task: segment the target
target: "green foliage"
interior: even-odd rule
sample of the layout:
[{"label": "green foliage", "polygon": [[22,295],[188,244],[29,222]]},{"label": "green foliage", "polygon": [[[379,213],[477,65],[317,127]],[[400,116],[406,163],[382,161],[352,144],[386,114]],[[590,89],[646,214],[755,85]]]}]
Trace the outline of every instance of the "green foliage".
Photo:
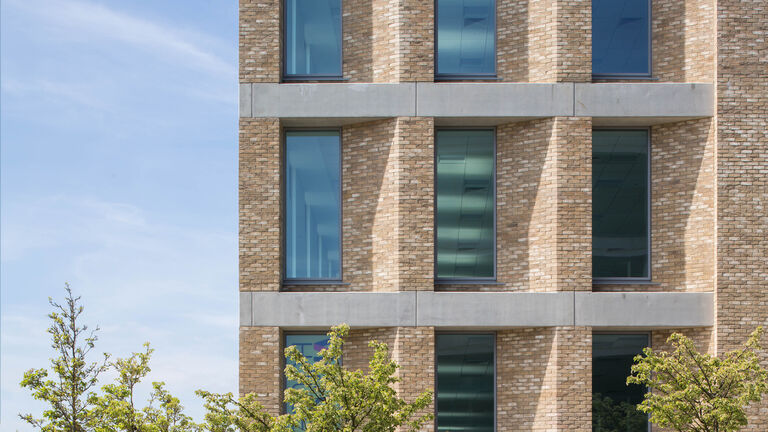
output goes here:
[{"label": "green foliage", "polygon": [[[51,407],[44,411],[42,418],[36,418],[29,414],[19,416],[37,429],[47,432],[193,432],[202,430],[185,414],[179,400],[166,391],[162,382],[154,382],[148,405],[140,409],[135,406],[134,399],[136,387],[150,371],[149,362],[153,351],[146,343],[144,352],[134,353],[128,358],[109,362],[109,354],[104,354],[103,362],[87,364],[86,358],[95,345],[97,338],[94,331],[86,333],[88,326],[78,323],[84,307],[79,304],[81,297],[73,297],[71,289],[67,283],[65,287],[67,295],[63,306],[48,298],[55,311],[48,315],[53,322],[48,331],[52,339],[52,347],[58,357],[51,359],[51,368],[54,379],[48,379],[49,371],[42,369],[31,369],[24,374],[21,386],[31,389],[34,398],[48,403]],[[117,375],[115,383],[102,386],[100,395],[95,392],[99,374],[113,367]]]},{"label": "green foliage", "polygon": [[598,393],[593,393],[593,406],[592,411],[594,432],[641,431],[647,429],[647,415],[637,410],[637,405],[623,401],[617,402],[609,397],[604,397]]},{"label": "green foliage", "polygon": [[310,432],[392,432],[401,426],[410,431],[418,431],[424,423],[433,418],[432,414],[417,415],[432,402],[432,391],[426,391],[410,403],[398,397],[393,387],[399,380],[394,374],[399,366],[395,361],[390,359],[387,345],[373,341],[368,345],[375,350],[370,360],[368,373],[358,370],[353,371],[341,366],[344,338],[348,335],[349,326],[341,325],[332,328],[328,335],[330,339],[328,348],[319,352],[320,360],[313,363],[309,361],[293,346],[284,351],[289,362],[285,369],[287,379],[300,383],[303,387],[285,390],[285,402],[293,408],[291,413],[273,417],[267,414],[252,394],[235,401],[231,394],[217,395],[205,392],[197,392],[206,399],[206,426],[209,430],[217,432],[292,432],[298,429]]},{"label": "green foliage", "polygon": [[97,384],[99,374],[107,368],[108,355],[104,354],[103,361],[88,363],[87,356],[94,349],[98,327],[88,333],[88,326],[82,324],[78,321],[84,309],[80,303],[80,297],[74,297],[69,285],[65,284],[66,295],[64,305],[58,304],[49,297],[49,302],[54,310],[47,316],[53,321],[47,332],[51,335],[52,347],[57,356],[51,359],[51,369],[31,369],[26,372],[20,385],[31,390],[34,398],[48,404],[49,408],[43,411],[42,418],[36,418],[29,414],[19,416],[31,425],[45,432],[63,431],[78,432],[89,430],[89,425],[93,423],[93,415],[88,399],[92,389]]},{"label": "green foliage", "polygon": [[632,373],[627,382],[651,387],[653,391],[646,394],[638,409],[651,415],[650,421],[662,427],[668,427],[680,432],[735,432],[747,425],[746,406],[752,402],[758,402],[768,390],[768,371],[760,365],[758,353],[761,349],[760,340],[763,334],[763,327],[758,327],[750,336],[744,348],[726,353],[722,359],[711,355],[698,353],[690,339],[678,333],[673,334],[668,340],[674,348],[672,352],[655,352],[649,348],[644,349],[644,355],[635,357]]},{"label": "green foliage", "polygon": [[164,387],[164,382],[152,382],[153,389],[147,406],[140,409],[136,407],[135,398],[137,386],[150,371],[149,362],[153,351],[146,342],[144,352],[133,353],[128,359],[118,359],[111,365],[118,374],[115,383],[102,386],[102,396],[92,396],[90,402],[94,407],[93,411],[96,422],[93,431],[98,432],[115,432],[119,431],[134,432],[190,432],[200,430],[199,426],[194,423],[191,418],[183,414],[183,407],[178,399],[172,396]]}]

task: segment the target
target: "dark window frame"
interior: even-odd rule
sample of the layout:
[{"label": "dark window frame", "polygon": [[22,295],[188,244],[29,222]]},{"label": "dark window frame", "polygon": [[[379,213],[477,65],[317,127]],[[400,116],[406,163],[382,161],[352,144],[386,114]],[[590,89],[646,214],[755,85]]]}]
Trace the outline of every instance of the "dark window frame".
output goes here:
[{"label": "dark window frame", "polygon": [[287,67],[287,22],[288,20],[285,2],[286,0],[280,1],[280,51],[281,59],[280,63],[281,81],[286,82],[319,81],[345,81],[343,76],[344,72],[343,68],[344,62],[344,18],[343,14],[344,0],[339,0],[341,9],[339,17],[340,25],[340,37],[339,41],[340,53],[339,74],[288,74],[286,71]]},{"label": "dark window frame", "polygon": [[481,335],[492,336],[493,342],[493,408],[493,430],[496,431],[498,427],[498,344],[498,332],[494,331],[434,331],[434,357],[433,361],[434,375],[434,407],[433,411],[434,421],[434,428],[435,432],[439,431],[438,420],[438,396],[437,392],[438,386],[438,354],[437,341],[439,335]]},{"label": "dark window frame", "polygon": [[[651,153],[652,149],[652,127],[618,127],[593,127],[592,132],[604,130],[609,131],[645,131],[647,134],[647,186],[646,217],[648,222],[647,225],[646,239],[648,254],[646,266],[648,270],[648,276],[644,277],[592,277],[592,281],[593,285],[630,284],[636,283],[641,284],[653,283],[652,260],[653,251],[652,250],[652,193],[652,157]],[[591,255],[594,257],[594,250]],[[592,176],[595,176],[593,171]]]},{"label": "dark window frame", "polygon": [[[497,193],[497,159],[498,155],[497,144],[497,127],[468,127],[452,126],[450,127],[436,127],[434,131],[433,173],[434,183],[434,194],[433,201],[434,217],[433,242],[434,248],[433,271],[434,285],[473,285],[496,284],[498,275],[497,270],[498,265],[497,236]],[[437,185],[438,144],[437,139],[437,132],[443,130],[455,130],[453,131],[474,130],[491,131],[493,135],[493,166],[492,179],[494,207],[493,214],[493,275],[489,277],[451,278],[439,278],[437,271],[437,237],[438,225],[437,200],[438,196]]]},{"label": "dark window frame", "polygon": [[[634,336],[639,335],[643,335],[647,337],[647,342],[648,342],[646,347],[653,348],[653,331],[610,331],[607,330],[603,331],[592,331],[593,338],[592,343],[594,346],[594,335],[630,335]],[[647,414],[648,418],[648,422],[647,432],[652,432],[652,424],[650,421],[650,414],[651,413]],[[594,380],[594,368],[591,369],[592,380]],[[591,360],[593,363],[594,359],[594,354],[593,352]],[[650,387],[646,387],[646,391],[650,391]],[[592,390],[592,394],[594,394],[594,390]],[[592,395],[589,396],[592,398]]]},{"label": "dark window frame", "polygon": [[475,80],[498,80],[498,0],[492,0],[494,12],[494,62],[493,60],[494,69],[492,73],[462,74],[439,73],[438,68],[439,61],[438,44],[438,30],[439,26],[438,17],[438,4],[439,0],[433,0],[434,20],[434,47],[433,51],[434,61],[434,81],[452,81]]},{"label": "dark window frame", "polygon": [[[281,287],[298,286],[341,285],[345,285],[343,281],[344,273],[344,265],[343,210],[343,136],[341,127],[292,127],[281,129],[281,161],[280,172],[281,180],[280,184],[281,206],[281,265]],[[303,132],[323,132],[334,131],[338,133],[339,141],[339,168],[338,172],[339,178],[339,225],[338,229],[339,243],[339,278],[286,278],[287,228],[286,218],[287,214],[286,208],[287,198],[287,163],[286,140],[287,134],[294,131]]]},{"label": "dark window frame", "polygon": [[[592,80],[653,80],[657,79],[653,75],[653,19],[652,6],[653,0],[648,0],[648,6],[648,73],[605,73],[599,74],[592,73]],[[590,32],[593,33],[594,22],[591,22]]]}]

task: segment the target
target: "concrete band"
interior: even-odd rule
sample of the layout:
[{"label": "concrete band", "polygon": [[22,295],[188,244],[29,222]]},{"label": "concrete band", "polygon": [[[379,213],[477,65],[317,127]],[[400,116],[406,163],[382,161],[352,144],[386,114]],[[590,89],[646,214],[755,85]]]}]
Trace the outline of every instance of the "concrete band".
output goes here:
[{"label": "concrete band", "polygon": [[254,292],[240,292],[240,326],[273,326],[291,329],[325,328],[344,322],[353,327],[431,326],[447,329],[481,329],[527,327],[572,326],[590,326],[599,329],[652,329],[694,327],[708,327],[714,325],[714,294],[710,292],[702,293],[637,292],[629,293],[560,292],[550,293],[507,292]]},{"label": "concrete band", "polygon": [[490,124],[558,116],[574,116],[593,117],[596,125],[619,124],[648,125],[714,116],[714,85],[702,83],[545,83],[397,83],[393,84],[349,83],[295,84],[247,83],[240,85],[240,117],[280,118],[290,125],[343,124],[380,118],[421,116],[434,117],[437,125],[455,123]]}]

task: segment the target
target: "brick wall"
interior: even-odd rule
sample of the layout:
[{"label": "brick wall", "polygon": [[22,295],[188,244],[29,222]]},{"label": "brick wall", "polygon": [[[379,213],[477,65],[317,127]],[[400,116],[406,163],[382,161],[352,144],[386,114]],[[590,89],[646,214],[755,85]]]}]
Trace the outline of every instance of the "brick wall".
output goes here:
[{"label": "brick wall", "polygon": [[714,81],[715,47],[714,43],[715,13],[714,0],[652,0],[652,75],[663,82],[710,82]]},{"label": "brick wall", "polygon": [[240,0],[239,9],[239,76],[240,82],[280,82],[281,41],[280,36],[280,0]]},{"label": "brick wall", "polygon": [[280,287],[281,235],[280,166],[281,162],[280,128],[279,119],[250,119],[242,118],[240,122],[239,153],[239,272],[241,291],[278,291]]},{"label": "brick wall", "polygon": [[[719,0],[718,5],[717,41],[718,49],[717,92],[717,283],[716,337],[718,354],[734,349],[742,345],[751,331],[758,325],[768,326],[768,304],[765,300],[768,277],[768,163],[768,131],[765,124],[768,117],[768,40],[766,36],[766,24],[768,20],[768,5],[762,0]],[[768,431],[768,399],[750,409],[750,426],[744,430],[757,431]],[[764,353],[764,364],[768,367],[768,353]]]},{"label": "brick wall", "polygon": [[[435,371],[434,366],[435,344],[434,329],[430,327],[399,327],[391,328],[355,329],[351,331],[345,343],[344,365],[352,370],[360,369],[367,372],[370,358],[374,350],[368,347],[368,341],[375,340],[387,344],[390,350],[390,357],[400,365],[396,375],[401,381],[394,386],[399,396],[410,402],[426,391],[435,389]],[[434,420],[425,425],[422,431],[429,431],[434,430]],[[420,415],[434,411],[434,402],[419,414]]]},{"label": "brick wall", "polygon": [[279,327],[240,327],[239,334],[239,394],[256,393],[259,401],[271,415],[276,415],[280,413],[281,405],[282,348],[281,333]]},{"label": "brick wall", "polygon": [[591,363],[592,341],[591,328],[559,327],[555,328],[530,328],[498,331],[497,338],[497,427],[498,432],[511,431],[591,431]]}]

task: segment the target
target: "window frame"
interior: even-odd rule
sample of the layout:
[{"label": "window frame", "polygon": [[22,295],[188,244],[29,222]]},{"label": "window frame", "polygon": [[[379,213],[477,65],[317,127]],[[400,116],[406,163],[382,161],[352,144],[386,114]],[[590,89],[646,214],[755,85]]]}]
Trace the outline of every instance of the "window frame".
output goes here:
[{"label": "window frame", "polygon": [[[437,127],[434,129],[433,176],[434,194],[433,201],[434,217],[433,242],[434,248],[433,271],[434,285],[471,285],[496,284],[498,275],[497,270],[498,265],[497,236],[497,203],[498,199],[497,182],[497,158],[498,154],[497,145],[497,127],[471,127],[452,126],[448,127]],[[493,275],[488,277],[456,278],[442,278],[438,277],[437,243],[438,229],[438,214],[437,205],[438,193],[437,188],[438,148],[437,133],[442,130],[474,130],[491,131],[493,135],[493,162],[492,179],[494,207],[493,214]]]},{"label": "window frame", "polygon": [[[594,335],[646,335],[648,343],[646,347],[653,348],[653,331],[613,331],[607,330],[605,331],[592,331],[592,348],[591,365],[594,361]],[[650,413],[648,413],[647,432],[652,432],[652,424],[650,421]],[[591,375],[590,387],[593,387],[594,373],[594,368],[592,368]],[[591,400],[594,393],[594,388],[590,395]],[[646,387],[646,392],[651,390],[650,387]]]},{"label": "window frame", "polygon": [[433,21],[434,35],[434,47],[433,51],[434,81],[451,81],[474,80],[498,80],[498,0],[492,0],[494,13],[494,48],[493,73],[461,74],[440,73],[438,70],[439,61],[438,32],[439,25],[438,16],[438,4],[440,0],[433,0],[434,22]]},{"label": "window frame", "polygon": [[[644,284],[653,283],[652,261],[652,197],[653,193],[652,188],[652,157],[651,153],[652,149],[652,129],[650,126],[642,127],[625,127],[618,126],[614,127],[593,127],[592,132],[603,130],[612,131],[645,131],[647,134],[647,161],[647,177],[646,181],[647,193],[646,207],[647,229],[646,228],[647,260],[646,264],[648,271],[648,275],[644,277],[592,277],[592,281],[593,285],[631,284]],[[594,221],[594,200],[592,200],[592,218]],[[594,243],[594,227],[592,227],[592,239]],[[594,261],[594,250],[591,251],[592,258]],[[594,172],[592,172],[592,177],[594,180]],[[591,192],[594,193],[594,185]],[[593,152],[595,147],[591,146]]]},{"label": "window frame", "polygon": [[288,19],[287,15],[286,0],[280,1],[280,34],[281,32],[280,43],[281,47],[280,52],[281,57],[280,66],[280,74],[282,82],[323,81],[344,81],[344,72],[343,68],[344,62],[344,0],[339,0],[341,9],[339,19],[340,23],[340,33],[339,44],[341,52],[339,58],[339,74],[287,74],[287,25]]},{"label": "window frame", "polygon": [[[594,71],[592,64],[591,66],[593,80],[655,80],[653,73],[653,15],[652,10],[653,0],[648,0],[648,6],[648,73],[601,73],[595,74]],[[592,19],[590,30],[590,34],[593,34],[594,22]],[[592,48],[595,40],[593,38],[590,47],[592,57],[593,55]],[[591,7],[593,6],[593,1],[590,1]]]},{"label": "window frame", "polygon": [[[280,171],[281,179],[280,184],[281,206],[281,251],[280,255],[281,261],[281,269],[280,273],[281,287],[291,286],[322,285],[343,285],[344,266],[343,210],[343,136],[341,127],[291,127],[281,129],[281,162]],[[287,179],[287,134],[295,132],[324,132],[333,131],[338,133],[339,143],[339,168],[338,172],[339,178],[339,225],[338,229],[339,243],[339,278],[290,278],[286,277],[287,269],[287,243],[288,239],[287,232]]]},{"label": "window frame", "polygon": [[433,360],[434,376],[434,407],[433,411],[434,421],[434,431],[438,432],[438,372],[438,335],[481,335],[492,336],[493,342],[493,430],[496,431],[498,427],[498,347],[498,331],[448,331],[450,330],[440,331],[434,331],[434,356]]}]

